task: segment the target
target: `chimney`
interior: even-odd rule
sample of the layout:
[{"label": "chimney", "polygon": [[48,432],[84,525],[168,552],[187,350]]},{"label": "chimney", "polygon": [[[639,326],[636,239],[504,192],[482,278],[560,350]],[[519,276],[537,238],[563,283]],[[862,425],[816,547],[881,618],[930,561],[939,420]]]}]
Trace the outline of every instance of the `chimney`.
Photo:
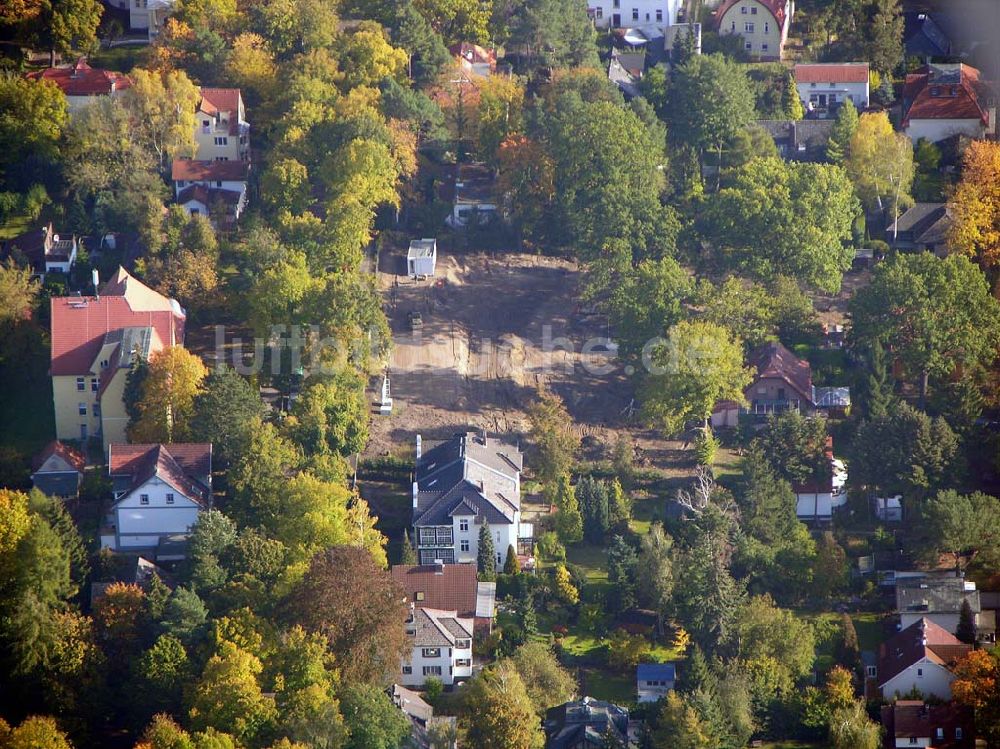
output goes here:
[{"label": "chimney", "polygon": [[418,503],[418,490],[419,492],[418,484],[415,480],[412,484],[412,503],[413,509],[417,509]]},{"label": "chimney", "polygon": [[416,434],[416,459],[420,460],[422,456],[422,438],[420,434]]},{"label": "chimney", "polygon": [[95,298],[99,298],[99,272],[97,268],[92,269],[92,281],[94,288]]}]

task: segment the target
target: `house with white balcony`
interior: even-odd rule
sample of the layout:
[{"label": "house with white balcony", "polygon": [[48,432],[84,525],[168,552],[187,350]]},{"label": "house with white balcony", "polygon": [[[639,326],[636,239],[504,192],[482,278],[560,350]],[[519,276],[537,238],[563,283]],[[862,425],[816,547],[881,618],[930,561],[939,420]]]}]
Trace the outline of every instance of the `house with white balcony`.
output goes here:
[{"label": "house with white balcony", "polygon": [[153,551],[160,558],[158,551],[165,542],[175,546],[190,533],[201,512],[211,506],[212,445],[203,443],[176,443],[172,444],[111,444],[108,449],[108,463],[114,501],[101,534],[102,545],[117,551]]},{"label": "house with white balcony", "polygon": [[532,526],[521,523],[520,484],[523,456],[519,448],[483,433],[464,432],[424,450],[421,435],[416,437],[416,474],[412,489],[413,523],[418,561],[422,565],[465,563],[476,564],[480,530],[485,522],[493,536],[497,568],[503,568],[509,546],[526,556],[530,553]]},{"label": "house with white balcony", "polygon": [[472,660],[473,619],[459,617],[458,612],[421,607],[411,604],[410,615],[405,625],[409,643],[409,654],[403,657],[399,682],[407,686],[421,686],[430,678],[437,678],[446,686],[472,677]]},{"label": "house with white balcony", "polygon": [[195,138],[197,145],[196,159],[202,161],[249,161],[250,157],[249,132],[250,126],[246,119],[245,108],[239,88],[212,88],[202,87],[200,91],[201,97],[196,114]]},{"label": "house with white balcony", "polygon": [[794,77],[798,94],[807,113],[814,113],[819,117],[834,116],[836,111],[844,102],[849,101],[861,112],[869,106],[869,66],[867,62],[850,62],[846,63],[797,63],[794,68]]}]

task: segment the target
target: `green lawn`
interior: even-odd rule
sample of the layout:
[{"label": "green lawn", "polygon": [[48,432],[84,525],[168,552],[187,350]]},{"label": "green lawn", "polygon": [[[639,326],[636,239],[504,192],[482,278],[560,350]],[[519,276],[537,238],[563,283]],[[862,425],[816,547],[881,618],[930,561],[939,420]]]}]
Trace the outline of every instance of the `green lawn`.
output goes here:
[{"label": "green lawn", "polygon": [[12,217],[4,224],[0,228],[0,241],[10,239],[26,233],[30,229],[33,222],[27,214]]},{"label": "green lawn", "polygon": [[607,556],[605,547],[596,545],[578,544],[567,548],[567,562],[584,568],[588,582],[607,582]]},{"label": "green lawn", "polygon": [[108,49],[103,48],[96,54],[89,58],[88,63],[95,68],[102,68],[120,72],[129,73],[133,68],[144,66],[149,56],[149,47],[145,45],[123,45]]}]

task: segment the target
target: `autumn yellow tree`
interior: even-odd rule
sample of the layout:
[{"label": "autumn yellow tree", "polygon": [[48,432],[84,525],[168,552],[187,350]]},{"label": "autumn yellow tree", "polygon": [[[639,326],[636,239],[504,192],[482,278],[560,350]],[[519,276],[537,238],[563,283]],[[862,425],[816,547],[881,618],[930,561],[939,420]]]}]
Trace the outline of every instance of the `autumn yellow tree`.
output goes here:
[{"label": "autumn yellow tree", "polygon": [[136,405],[139,416],[128,428],[129,441],[147,443],[183,441],[188,437],[195,398],[202,392],[201,384],[209,372],[199,358],[180,346],[170,346],[151,355],[146,376],[141,386],[139,401]]},{"label": "autumn yellow tree", "polygon": [[986,141],[974,141],[967,147],[963,160],[962,176],[948,204],[951,224],[947,237],[950,251],[963,254],[977,261],[982,269],[987,272],[1000,262],[1000,144]]},{"label": "autumn yellow tree", "polygon": [[277,81],[277,67],[273,53],[266,39],[258,34],[248,32],[238,35],[234,40],[226,61],[225,69],[227,78],[249,95],[250,104],[266,100],[275,93]]},{"label": "autumn yellow tree", "polygon": [[906,200],[914,178],[913,150],[911,142],[907,136],[894,130],[886,112],[866,113],[860,117],[858,125],[850,141],[849,154],[845,164],[859,197],[868,209],[885,210],[887,201],[897,216],[901,200]]},{"label": "autumn yellow tree", "polygon": [[501,145],[508,137],[521,134],[523,127],[524,86],[520,79],[497,76],[492,76],[478,84],[479,90],[479,100],[477,110],[479,154],[482,159],[491,163],[496,163]]},{"label": "autumn yellow tree", "polygon": [[123,99],[137,126],[137,134],[157,156],[161,170],[173,159],[183,157],[192,158],[198,149],[195,138],[196,124],[196,109],[200,100],[199,89],[182,70],[152,71],[136,68],[131,74],[133,83]]}]

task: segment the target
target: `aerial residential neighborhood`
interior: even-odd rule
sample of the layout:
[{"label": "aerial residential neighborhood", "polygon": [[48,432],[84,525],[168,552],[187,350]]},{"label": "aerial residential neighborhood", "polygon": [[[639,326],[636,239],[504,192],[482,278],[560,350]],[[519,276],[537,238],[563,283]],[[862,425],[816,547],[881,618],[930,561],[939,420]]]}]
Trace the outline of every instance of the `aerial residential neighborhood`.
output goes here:
[{"label": "aerial residential neighborhood", "polygon": [[0,749],[1000,749],[1000,198],[1000,2],[981,0],[19,0],[0,4],[0,612]]}]

